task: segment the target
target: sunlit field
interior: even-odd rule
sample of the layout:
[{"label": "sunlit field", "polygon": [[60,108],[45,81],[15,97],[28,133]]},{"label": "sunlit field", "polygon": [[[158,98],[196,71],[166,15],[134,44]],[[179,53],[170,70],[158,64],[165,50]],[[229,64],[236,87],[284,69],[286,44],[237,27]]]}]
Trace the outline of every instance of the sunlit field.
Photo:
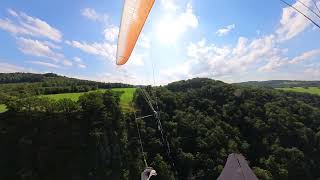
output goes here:
[{"label": "sunlit field", "polygon": [[[133,99],[134,92],[136,91],[136,88],[115,88],[111,91],[124,92],[121,96],[120,99],[120,104],[121,108],[125,111],[130,111],[132,110],[131,103]],[[66,99],[64,98],[70,99],[74,101],[77,101],[81,95],[82,95],[86,92],[81,92],[83,93],[67,93],[57,94],[45,95],[41,95],[41,97],[48,97],[55,100]],[[101,89],[99,90],[96,91],[106,91]]]},{"label": "sunlit field", "polygon": [[286,91],[299,92],[304,93],[308,93],[313,94],[320,95],[320,87],[310,87],[306,88],[302,87],[294,87],[292,88],[278,88],[278,89]]},{"label": "sunlit field", "polygon": [[116,91],[120,91],[125,92],[121,95],[120,100],[120,104],[121,108],[125,111],[132,111],[133,109],[132,105],[131,104],[132,100],[133,102],[133,97],[136,90],[136,88],[115,88],[111,90]]},{"label": "sunlit field", "polygon": [[4,104],[0,104],[0,113],[2,113],[6,111],[7,110],[5,105]]}]

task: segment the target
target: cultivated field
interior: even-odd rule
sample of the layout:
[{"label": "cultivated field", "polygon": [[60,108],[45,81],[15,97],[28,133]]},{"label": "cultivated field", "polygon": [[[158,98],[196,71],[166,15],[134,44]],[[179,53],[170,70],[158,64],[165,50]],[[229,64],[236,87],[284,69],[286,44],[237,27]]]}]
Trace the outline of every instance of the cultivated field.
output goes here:
[{"label": "cultivated field", "polygon": [[313,94],[320,95],[320,87],[310,87],[306,88],[300,87],[295,87],[293,88],[276,88],[278,89],[286,91],[300,92]]}]

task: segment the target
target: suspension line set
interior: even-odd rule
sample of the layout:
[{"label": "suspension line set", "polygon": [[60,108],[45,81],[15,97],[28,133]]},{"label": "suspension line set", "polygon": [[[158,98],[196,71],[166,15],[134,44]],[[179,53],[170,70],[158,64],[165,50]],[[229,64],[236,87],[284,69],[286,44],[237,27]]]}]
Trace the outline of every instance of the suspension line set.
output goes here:
[{"label": "suspension line set", "polygon": [[159,108],[157,102],[157,98],[156,100],[154,104],[155,104],[157,109],[155,109],[155,108],[152,102],[152,99],[145,89],[141,88],[140,91],[142,96],[147,103],[150,108],[153,112],[153,114],[140,117],[136,117],[136,113],[134,113],[135,115],[135,120],[139,137],[139,140],[141,151],[143,155],[144,162],[146,167],[148,167],[147,161],[145,155],[142,142],[140,130],[137,120],[146,118],[151,117],[153,116],[155,119],[157,123],[157,127],[161,135],[161,140],[163,145],[166,152],[167,157],[168,157],[173,169],[174,169],[176,175],[177,173],[173,159],[171,155],[171,150],[170,145],[168,141],[167,137],[164,132],[161,121],[160,113],[156,110],[159,110]]}]

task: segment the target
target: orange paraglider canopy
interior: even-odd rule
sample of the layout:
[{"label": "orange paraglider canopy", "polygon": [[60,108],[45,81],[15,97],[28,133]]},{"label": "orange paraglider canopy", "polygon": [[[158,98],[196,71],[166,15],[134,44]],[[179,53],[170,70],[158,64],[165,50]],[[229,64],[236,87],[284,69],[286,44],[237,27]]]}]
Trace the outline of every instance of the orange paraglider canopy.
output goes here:
[{"label": "orange paraglider canopy", "polygon": [[156,0],[125,0],[120,29],[118,41],[117,53],[116,58],[116,64],[118,65],[122,65],[126,63],[129,59],[144,25],[147,18],[152,8],[155,1]]}]

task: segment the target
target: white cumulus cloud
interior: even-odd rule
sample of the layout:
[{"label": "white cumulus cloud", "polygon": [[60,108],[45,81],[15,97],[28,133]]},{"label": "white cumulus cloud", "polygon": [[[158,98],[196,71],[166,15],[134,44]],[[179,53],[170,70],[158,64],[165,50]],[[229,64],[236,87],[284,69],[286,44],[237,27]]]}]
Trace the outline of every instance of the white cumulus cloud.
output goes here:
[{"label": "white cumulus cloud", "polygon": [[143,33],[141,33],[137,43],[137,45],[143,48],[148,49],[151,47],[151,41],[149,37],[145,34]]},{"label": "white cumulus cloud", "polygon": [[273,57],[271,57],[268,61],[268,63],[258,69],[259,71],[266,72],[274,71],[275,69],[280,67],[286,64],[287,62],[287,58],[283,59],[281,57],[275,56]]},{"label": "white cumulus cloud", "polygon": [[0,19],[0,28],[13,34],[20,35],[26,35],[36,37],[42,37],[47,38],[54,41],[59,42],[62,40],[62,33],[57,29],[53,27],[46,22],[38,18],[32,17],[22,12],[17,12],[11,9],[7,10],[11,16],[10,18]]},{"label": "white cumulus cloud", "polygon": [[178,9],[178,5],[176,4],[176,0],[161,0],[161,4],[164,8],[166,10],[172,11],[176,11]]},{"label": "white cumulus cloud", "polygon": [[269,59],[267,64],[259,68],[260,71],[263,71],[268,72],[273,71],[280,67],[295,64],[297,64],[310,59],[319,56],[320,58],[320,49],[315,49],[313,50],[307,51],[297,56],[290,59],[286,57],[283,58],[279,57],[273,57],[270,59]]},{"label": "white cumulus cloud", "polygon": [[78,67],[83,69],[87,68],[87,65],[85,65],[82,59],[78,57],[74,57],[73,59],[75,63]]},{"label": "white cumulus cloud", "polygon": [[2,73],[6,73],[21,72],[29,72],[23,67],[19,66],[0,61],[0,72]]},{"label": "white cumulus cloud", "polygon": [[163,16],[156,27],[156,35],[159,41],[166,44],[171,44],[175,42],[179,37],[189,29],[193,29],[198,27],[199,23],[199,21],[196,15],[194,14],[192,5],[189,2],[186,8],[183,12],[178,12],[168,13]]},{"label": "white cumulus cloud", "polygon": [[[285,7],[282,12],[282,16],[280,21],[280,25],[276,31],[279,41],[285,41],[293,38],[302,32],[311,25],[311,22],[297,11],[290,7]],[[314,16],[302,3],[311,8],[313,8],[312,0],[301,0],[302,4],[298,1],[297,1],[292,5],[295,7],[300,10],[309,17],[314,18]]]},{"label": "white cumulus cloud", "polygon": [[36,64],[45,66],[46,65],[49,67],[59,67],[62,65],[65,67],[69,67],[73,65],[72,61],[68,60],[64,55],[64,54],[54,51],[54,49],[58,49],[60,48],[52,44],[47,42],[48,41],[42,41],[24,38],[20,37],[21,38],[17,38],[17,43],[20,51],[25,54],[28,55],[49,59],[53,61],[52,63],[46,63],[48,62],[39,63],[43,61],[32,61],[32,64]]},{"label": "white cumulus cloud", "polygon": [[129,60],[127,64],[128,66],[131,65],[140,66],[144,65],[144,59],[146,59],[147,54],[143,53],[137,53],[137,51],[133,51]]},{"label": "white cumulus cloud", "polygon": [[232,25],[229,25],[220,29],[219,28],[216,32],[217,35],[221,37],[222,36],[228,35],[234,28],[235,30],[235,24],[230,24]]},{"label": "white cumulus cloud", "polygon": [[114,42],[118,36],[119,32],[119,28],[116,26],[112,25],[108,27],[104,30],[103,34],[104,32],[104,36],[106,40],[110,42]]},{"label": "white cumulus cloud", "polygon": [[77,57],[75,57],[73,58],[76,63],[82,63],[83,62],[81,58]]},{"label": "white cumulus cloud", "polygon": [[187,49],[188,60],[182,65],[180,65],[182,69],[175,67],[174,68],[165,70],[162,74],[169,78],[172,77],[176,77],[176,79],[182,79],[194,77],[201,77],[224,78],[228,76],[236,76],[244,73],[250,69],[256,69],[256,65],[271,58],[280,57],[282,53],[281,49],[277,48],[275,44],[275,38],[272,34],[268,36],[266,36],[254,39],[250,41],[247,38],[241,37],[238,39],[238,43],[233,47],[223,46],[218,46],[212,43],[207,43],[206,39],[194,43],[190,43]]},{"label": "white cumulus cloud", "polygon": [[56,62],[58,62],[63,59],[64,59],[64,55],[60,53],[54,52],[45,42],[41,42],[41,41],[24,38],[18,38],[17,41],[19,48],[19,50],[25,54],[34,56],[39,57],[43,57],[48,58]]},{"label": "white cumulus cloud", "polygon": [[80,68],[84,69],[88,67],[87,66],[83,64],[78,64],[77,66]]},{"label": "white cumulus cloud", "polygon": [[302,54],[294,58],[290,61],[288,62],[291,64],[296,64],[305,60],[307,60],[314,57],[318,56],[320,59],[320,49],[316,49],[309,51],[305,52]]},{"label": "white cumulus cloud", "polygon": [[312,80],[319,80],[320,78],[320,65],[316,65],[315,67],[310,67],[306,69],[305,68],[304,75],[307,78],[305,79]]},{"label": "white cumulus cloud", "polygon": [[57,69],[61,68],[61,66],[54,64],[46,62],[40,61],[29,61],[29,63],[42,66],[50,68],[59,68]]},{"label": "white cumulus cloud", "polygon": [[94,9],[90,8],[85,8],[81,10],[81,14],[88,19],[93,21],[102,22],[106,22],[108,20],[108,16],[107,14],[103,14],[97,13]]},{"label": "white cumulus cloud", "polygon": [[66,66],[72,66],[73,64],[71,61],[67,60],[63,60],[63,64]]},{"label": "white cumulus cloud", "polygon": [[115,61],[116,47],[116,45],[114,44],[109,43],[105,42],[101,43],[94,42],[94,43],[81,42],[77,41],[66,41],[66,45],[67,44],[75,48],[77,48],[89,54],[100,56],[112,61]]}]

